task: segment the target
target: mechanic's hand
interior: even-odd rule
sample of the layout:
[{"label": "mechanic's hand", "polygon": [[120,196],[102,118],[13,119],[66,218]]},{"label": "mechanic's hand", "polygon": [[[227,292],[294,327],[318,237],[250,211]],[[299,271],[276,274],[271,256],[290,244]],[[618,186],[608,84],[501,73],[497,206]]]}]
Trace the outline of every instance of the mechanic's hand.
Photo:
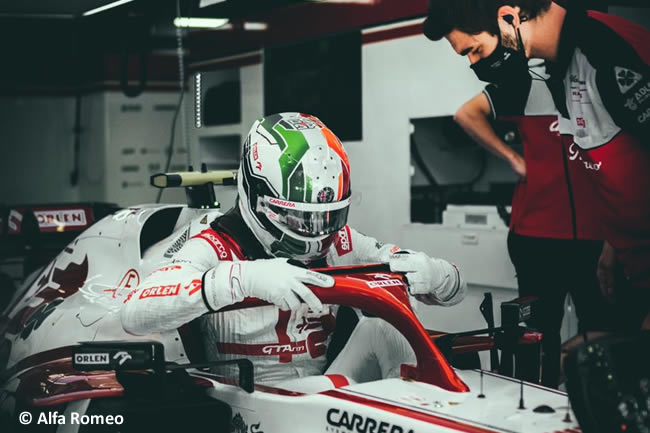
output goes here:
[{"label": "mechanic's hand", "polygon": [[457,304],[464,299],[466,292],[466,286],[455,266],[443,260],[432,258],[421,252],[412,252],[403,250],[390,256],[388,262],[392,272],[404,272],[408,281],[409,293],[421,301],[431,305],[440,305],[449,306]]},{"label": "mechanic's hand", "polygon": [[313,312],[323,312],[323,304],[305,284],[309,284],[321,287],[331,287],[335,284],[333,277],[288,264],[286,259],[276,258],[274,259],[237,262],[232,265],[235,277],[239,276],[241,289],[244,296],[255,297],[277,305],[281,310],[298,310],[303,300]]},{"label": "mechanic's hand", "polygon": [[518,153],[514,152],[512,157],[509,162],[510,162],[511,167],[522,179],[526,179],[527,173],[526,164],[524,158],[520,155]]},{"label": "mechanic's hand", "polygon": [[614,248],[605,240],[603,247],[597,266],[597,277],[599,282],[601,293],[609,302],[613,302],[614,298],[615,280],[614,271],[616,260]]}]

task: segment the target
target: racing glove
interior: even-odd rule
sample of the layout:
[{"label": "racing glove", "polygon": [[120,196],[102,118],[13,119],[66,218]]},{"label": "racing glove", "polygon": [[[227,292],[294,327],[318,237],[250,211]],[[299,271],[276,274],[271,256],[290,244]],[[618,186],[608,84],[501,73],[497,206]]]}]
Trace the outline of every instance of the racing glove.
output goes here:
[{"label": "racing glove", "polygon": [[315,272],[287,263],[287,259],[276,258],[274,259],[234,262],[221,262],[204,274],[203,279],[203,294],[205,303],[209,310],[215,311],[227,305],[242,301],[245,297],[253,297],[261,299],[276,305],[282,310],[298,310],[302,302],[306,303],[312,311],[318,313],[324,310],[323,304],[305,284],[309,284],[321,287],[333,287],[334,279],[330,276]]},{"label": "racing glove", "polygon": [[465,298],[467,290],[466,284],[463,280],[456,266],[444,260],[432,258],[421,252],[402,250],[389,256],[388,261],[392,272],[404,272],[408,281],[409,293],[421,302],[431,305],[451,306],[459,303]]}]

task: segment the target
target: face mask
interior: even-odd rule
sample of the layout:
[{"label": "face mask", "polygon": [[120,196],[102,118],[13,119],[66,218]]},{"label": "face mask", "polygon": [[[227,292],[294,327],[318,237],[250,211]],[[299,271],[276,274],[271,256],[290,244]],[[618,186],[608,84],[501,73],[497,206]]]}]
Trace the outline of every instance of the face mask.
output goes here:
[{"label": "face mask", "polygon": [[520,80],[529,77],[528,70],[528,60],[526,57],[520,32],[517,28],[518,46],[517,50],[504,47],[501,42],[501,35],[499,31],[499,42],[494,52],[487,57],[480,60],[471,66],[480,81],[497,84],[507,83]]}]

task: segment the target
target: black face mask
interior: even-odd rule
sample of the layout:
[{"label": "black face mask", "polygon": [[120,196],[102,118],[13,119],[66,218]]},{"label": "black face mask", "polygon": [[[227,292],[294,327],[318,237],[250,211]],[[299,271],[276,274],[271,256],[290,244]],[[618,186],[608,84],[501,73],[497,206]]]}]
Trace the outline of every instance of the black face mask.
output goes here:
[{"label": "black face mask", "polygon": [[493,53],[487,57],[480,60],[471,66],[479,80],[497,85],[529,78],[528,67],[528,60],[526,57],[521,36],[519,29],[517,29],[518,49],[516,50],[504,47],[501,42],[501,35],[499,31],[499,42]]}]

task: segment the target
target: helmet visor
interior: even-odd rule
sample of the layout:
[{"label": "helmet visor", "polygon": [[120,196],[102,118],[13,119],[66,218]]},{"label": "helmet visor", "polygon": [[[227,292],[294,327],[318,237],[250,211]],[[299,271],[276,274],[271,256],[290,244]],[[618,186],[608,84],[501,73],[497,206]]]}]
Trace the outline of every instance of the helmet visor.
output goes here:
[{"label": "helmet visor", "polygon": [[304,203],[288,201],[266,196],[258,197],[257,211],[262,212],[275,224],[285,228],[294,233],[304,237],[316,237],[329,235],[340,230],[346,225],[350,203],[349,198],[338,202],[328,203]]}]

